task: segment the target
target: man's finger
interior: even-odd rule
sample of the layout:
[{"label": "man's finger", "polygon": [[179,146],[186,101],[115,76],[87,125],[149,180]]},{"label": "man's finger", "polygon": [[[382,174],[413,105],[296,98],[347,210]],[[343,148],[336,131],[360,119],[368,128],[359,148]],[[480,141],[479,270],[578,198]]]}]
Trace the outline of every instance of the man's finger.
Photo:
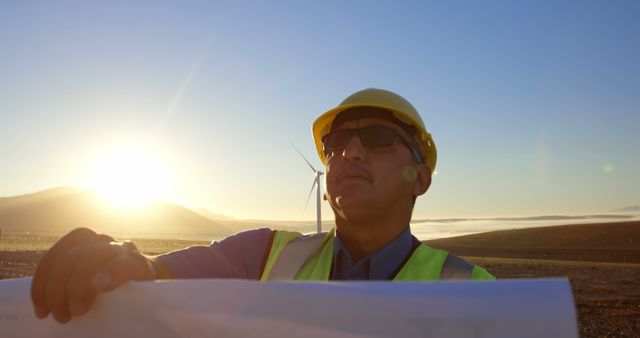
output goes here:
[{"label": "man's finger", "polygon": [[72,231],[60,239],[44,256],[39,263],[32,281],[31,290],[31,295],[37,317],[43,318],[47,316],[49,312],[45,302],[46,283],[52,267],[52,264],[62,252],[66,251],[70,247],[72,247],[84,242],[96,235],[92,230],[85,228],[79,228]]},{"label": "man's finger", "polygon": [[57,260],[53,262],[45,287],[44,299],[47,308],[58,322],[65,323],[71,318],[71,314],[69,310],[68,296],[67,292],[69,279],[78,264],[92,248],[96,244],[85,244],[70,249],[65,253],[60,255]]},{"label": "man's finger", "polygon": [[98,272],[94,275],[91,282],[92,286],[96,292],[104,292],[112,290],[130,280],[150,280],[154,278],[153,274],[153,270],[148,260],[143,255],[137,252],[128,252],[120,255],[109,262]]},{"label": "man's finger", "polygon": [[101,269],[108,261],[121,254],[123,250],[121,246],[108,243],[95,244],[75,268],[68,280],[67,286],[67,290],[69,306],[72,315],[76,316],[86,313],[90,307],[94,299],[96,294],[91,285],[91,279],[95,273]]},{"label": "man's finger", "polygon": [[51,272],[56,262],[64,253],[77,246],[89,243],[98,242],[111,241],[111,237],[104,235],[99,235],[87,228],[79,228],[72,231],[59,240],[45,255],[40,261],[32,282],[31,289],[31,294],[36,314],[40,318],[46,317],[51,311],[47,305],[46,291]]}]

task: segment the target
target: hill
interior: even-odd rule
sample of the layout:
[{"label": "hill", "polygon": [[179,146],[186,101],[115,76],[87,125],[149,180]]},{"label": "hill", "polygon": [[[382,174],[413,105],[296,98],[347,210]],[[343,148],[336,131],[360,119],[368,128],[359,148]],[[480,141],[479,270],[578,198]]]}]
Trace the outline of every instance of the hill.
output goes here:
[{"label": "hill", "polygon": [[623,262],[640,263],[640,221],[565,225],[547,227],[497,231],[457,237],[425,241],[427,245],[446,250],[461,256],[525,258],[588,261]]},{"label": "hill", "polygon": [[97,231],[118,234],[129,234],[184,237],[207,236],[221,236],[233,232],[229,228],[179,205],[165,202],[156,202],[145,207],[134,209],[123,209],[110,206],[101,199],[95,192],[70,188],[56,188],[35,193],[11,197],[0,198],[0,228],[4,232],[63,233],[77,227],[89,227]]},{"label": "hill", "polygon": [[631,207],[627,207],[620,209],[614,210],[613,212],[633,213],[640,213],[640,206],[629,206]]},{"label": "hill", "polygon": [[230,221],[237,220],[236,218],[220,214],[217,214],[212,212],[205,208],[198,208],[194,209],[191,209],[195,212],[203,216],[215,221],[221,220],[224,221]]}]

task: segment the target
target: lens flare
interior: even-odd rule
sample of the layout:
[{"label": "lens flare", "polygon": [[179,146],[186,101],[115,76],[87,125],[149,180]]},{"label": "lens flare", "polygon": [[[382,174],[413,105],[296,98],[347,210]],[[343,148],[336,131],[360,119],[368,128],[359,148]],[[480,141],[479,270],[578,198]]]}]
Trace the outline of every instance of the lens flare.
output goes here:
[{"label": "lens flare", "polygon": [[613,172],[614,170],[614,166],[610,163],[606,163],[608,164],[603,165],[602,170],[607,174],[609,174]]}]

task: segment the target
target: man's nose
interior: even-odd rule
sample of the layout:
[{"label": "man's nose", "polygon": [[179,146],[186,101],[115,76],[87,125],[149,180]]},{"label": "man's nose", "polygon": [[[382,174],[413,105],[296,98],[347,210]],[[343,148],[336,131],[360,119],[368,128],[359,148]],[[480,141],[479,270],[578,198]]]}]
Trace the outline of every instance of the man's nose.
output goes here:
[{"label": "man's nose", "polygon": [[346,159],[352,161],[364,161],[365,157],[366,150],[357,134],[353,133],[350,138],[347,144],[342,152],[342,156]]}]

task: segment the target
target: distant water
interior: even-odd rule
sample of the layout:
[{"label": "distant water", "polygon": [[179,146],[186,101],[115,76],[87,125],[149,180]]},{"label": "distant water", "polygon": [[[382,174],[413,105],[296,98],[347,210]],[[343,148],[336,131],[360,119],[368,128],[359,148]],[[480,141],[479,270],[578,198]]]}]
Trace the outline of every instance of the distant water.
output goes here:
[{"label": "distant water", "polygon": [[[598,223],[605,223],[640,220],[640,213],[634,212],[632,213],[624,213],[589,215],[553,215],[526,217],[469,218],[441,219],[426,219],[412,220],[411,225],[412,232],[419,240],[425,240],[460,236],[491,231],[540,227],[573,224]],[[309,221],[286,221],[282,222],[274,221],[267,225],[272,228],[309,233],[314,233],[316,228],[315,222]],[[323,230],[327,230],[333,227],[333,222],[323,222]]]},{"label": "distant water", "polygon": [[[567,216],[555,215],[528,217],[471,218],[441,219],[419,219],[411,222],[412,233],[421,240],[425,240],[460,236],[492,231],[574,224],[618,222],[640,220],[640,212],[626,213]],[[316,221],[273,221],[251,220],[239,220],[229,221],[219,220],[218,222],[226,226],[234,232],[239,232],[263,227],[282,230],[296,231],[309,234],[316,232]],[[220,235],[172,234],[125,234],[123,238],[127,237],[200,240],[205,241],[219,240],[225,237]],[[323,221],[323,232],[331,229],[334,225],[334,221]]]},{"label": "distant water", "polygon": [[640,220],[640,214],[612,214],[592,215],[570,216],[546,216],[515,218],[451,219],[416,220],[411,223],[412,232],[418,239],[425,240],[460,236],[478,233],[502,230],[531,228],[561,225],[578,224],[618,222]]}]

